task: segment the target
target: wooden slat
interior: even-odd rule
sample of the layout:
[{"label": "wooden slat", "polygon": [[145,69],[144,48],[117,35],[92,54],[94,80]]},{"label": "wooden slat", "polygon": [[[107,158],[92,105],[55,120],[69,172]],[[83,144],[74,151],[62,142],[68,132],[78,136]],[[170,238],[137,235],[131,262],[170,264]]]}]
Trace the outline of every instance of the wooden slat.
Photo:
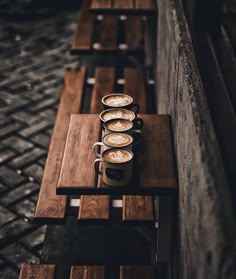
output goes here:
[{"label": "wooden slat", "polygon": [[71,270],[70,279],[105,279],[104,268],[103,266],[72,266]]},{"label": "wooden slat", "polygon": [[92,9],[111,8],[112,6],[112,0],[92,0],[91,7]]},{"label": "wooden slat", "polygon": [[136,7],[137,9],[150,10],[154,10],[155,8],[154,0],[144,0],[146,1],[140,0],[136,0]]},{"label": "wooden slat", "polygon": [[90,4],[90,0],[85,0],[87,1],[83,1],[82,7],[80,11],[79,16],[78,22],[74,38],[72,44],[72,51],[71,49],[72,54],[76,54],[76,52],[87,51],[91,51],[93,33],[94,23],[94,16],[90,14],[89,9]]},{"label": "wooden slat", "polygon": [[23,264],[20,272],[19,279],[43,279],[47,278],[48,279],[54,279],[55,265],[41,265],[27,264]]},{"label": "wooden slat", "polygon": [[90,113],[96,113],[100,114],[103,109],[103,106],[101,101],[102,97],[106,95],[106,94],[110,94],[114,92],[115,80],[115,68],[107,67],[105,68],[96,68],[95,73],[95,83],[93,89],[91,100]]},{"label": "wooden slat", "polygon": [[133,4],[133,0],[114,0],[114,8],[118,8],[119,10],[119,8],[124,9],[130,9],[134,8]]},{"label": "wooden slat", "polygon": [[100,51],[116,51],[117,49],[117,40],[118,28],[118,24],[117,17],[111,16],[104,16],[104,19],[101,21],[100,30],[99,46],[98,49]]},{"label": "wooden slat", "polygon": [[143,15],[154,14],[156,11],[156,7],[154,2],[155,0],[124,0],[92,0],[92,3],[90,9],[92,13],[99,14],[97,13],[115,15],[122,14]]},{"label": "wooden slat", "polygon": [[122,217],[123,221],[153,221],[154,217],[153,212],[154,212],[153,203],[153,197],[151,196],[123,196],[123,211]]},{"label": "wooden slat", "polygon": [[124,72],[125,82],[124,89],[124,93],[125,93],[132,96],[135,102],[139,104],[140,106],[140,113],[146,113],[147,111],[146,95],[145,84],[145,79],[143,71],[141,69],[133,68],[125,68]]},{"label": "wooden slat", "polygon": [[80,206],[78,218],[80,220],[109,220],[110,200],[110,196],[106,195],[100,196],[93,195],[89,196],[81,196]]},{"label": "wooden slat", "polygon": [[142,18],[139,16],[128,16],[126,21],[124,22],[125,30],[125,41],[127,45],[127,51],[142,51],[143,49],[143,24]]},{"label": "wooden slat", "polygon": [[42,219],[64,219],[66,211],[67,197],[65,196],[60,196],[56,195],[56,189],[63,156],[66,139],[71,113],[77,113],[80,109],[82,101],[82,95],[86,72],[86,68],[81,66],[81,69],[68,69],[65,74],[64,86],[58,110],[47,159],[42,182],[39,194],[34,218],[39,220]]},{"label": "wooden slat", "polygon": [[141,161],[139,168],[140,168],[140,179],[139,183],[141,188],[145,189],[150,188],[158,188],[160,187],[164,190],[172,189],[176,189],[177,185],[175,173],[171,136],[170,117],[167,115],[141,115],[144,122],[143,132],[144,136],[144,144],[145,152],[139,156]]},{"label": "wooden slat", "polygon": [[120,269],[120,279],[131,279],[129,278],[136,279],[157,279],[157,278],[153,269],[151,266],[121,266]]},{"label": "wooden slat", "polygon": [[60,191],[60,188],[68,189],[79,188],[94,188],[96,185],[95,171],[94,170],[93,164],[95,157],[94,153],[92,149],[93,144],[100,139],[100,121],[98,115],[90,115],[84,114],[82,115],[72,115],[71,118],[68,134],[65,149],[62,165],[58,186],[58,191]]}]

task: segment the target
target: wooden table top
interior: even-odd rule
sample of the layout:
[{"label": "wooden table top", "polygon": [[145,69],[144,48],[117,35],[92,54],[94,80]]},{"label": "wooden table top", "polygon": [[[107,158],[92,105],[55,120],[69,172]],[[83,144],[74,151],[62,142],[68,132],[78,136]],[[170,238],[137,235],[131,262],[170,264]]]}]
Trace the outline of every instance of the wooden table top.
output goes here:
[{"label": "wooden table top", "polygon": [[143,194],[148,195],[153,194],[157,195],[177,193],[177,183],[171,137],[170,117],[167,115],[158,115],[142,114],[138,116],[144,120],[144,126],[142,130],[144,143],[144,151],[140,156],[140,160],[134,160],[133,182],[129,186],[123,187],[110,187],[104,184],[101,178],[96,175],[94,168],[95,155],[92,149],[94,143],[101,140],[101,126],[98,114],[73,114],[71,117],[64,154],[57,191],[57,194],[66,194],[70,195],[77,194],[101,194],[134,195]]},{"label": "wooden table top", "polygon": [[91,4],[90,9],[91,13],[96,14],[100,14],[121,15],[148,15],[155,14],[157,10],[156,8],[156,4],[154,0],[101,0],[91,0]]}]

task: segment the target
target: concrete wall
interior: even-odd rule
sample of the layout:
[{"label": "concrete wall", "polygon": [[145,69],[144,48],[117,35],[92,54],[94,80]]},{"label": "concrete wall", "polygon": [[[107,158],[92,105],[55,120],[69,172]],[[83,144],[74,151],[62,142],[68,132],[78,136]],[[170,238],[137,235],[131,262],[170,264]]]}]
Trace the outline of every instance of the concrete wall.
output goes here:
[{"label": "concrete wall", "polygon": [[178,224],[174,234],[179,236],[179,249],[175,251],[175,261],[179,266],[180,272],[179,279],[202,279],[207,278],[212,279],[217,278],[221,279],[236,278],[236,244],[235,240],[236,232],[232,212],[231,202],[229,197],[228,186],[206,100],[200,77],[198,71],[188,29],[182,9],[176,5],[174,0],[162,0],[157,2],[159,7],[158,26],[157,80],[158,98],[158,113],[166,113],[172,115],[173,135],[179,180],[178,215]]}]

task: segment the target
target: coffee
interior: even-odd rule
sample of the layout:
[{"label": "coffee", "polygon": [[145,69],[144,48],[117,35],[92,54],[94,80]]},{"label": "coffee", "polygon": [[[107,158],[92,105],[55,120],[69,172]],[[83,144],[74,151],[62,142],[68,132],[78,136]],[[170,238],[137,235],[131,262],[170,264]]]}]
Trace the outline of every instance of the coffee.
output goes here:
[{"label": "coffee", "polygon": [[132,145],[133,139],[130,135],[121,133],[113,133],[105,136],[103,140],[106,145],[116,147],[124,147],[130,145],[131,143]]},{"label": "coffee", "polygon": [[130,121],[123,119],[113,119],[115,120],[111,120],[107,123],[106,128],[111,131],[114,132],[122,132],[130,130],[133,126],[133,125]]},{"label": "coffee", "polygon": [[110,149],[112,150],[107,150],[103,155],[104,160],[111,163],[124,163],[129,161],[133,158],[133,154],[127,150],[123,149]]},{"label": "coffee", "polygon": [[116,93],[114,94],[106,95],[102,100],[102,102],[106,105],[110,107],[124,107],[129,105],[133,103],[133,98],[125,94],[116,94]]},{"label": "coffee", "polygon": [[103,111],[100,115],[101,120],[106,122],[107,121],[111,119],[116,119],[118,118],[127,119],[131,121],[133,121],[135,118],[135,114],[131,111],[124,109],[110,109]]}]

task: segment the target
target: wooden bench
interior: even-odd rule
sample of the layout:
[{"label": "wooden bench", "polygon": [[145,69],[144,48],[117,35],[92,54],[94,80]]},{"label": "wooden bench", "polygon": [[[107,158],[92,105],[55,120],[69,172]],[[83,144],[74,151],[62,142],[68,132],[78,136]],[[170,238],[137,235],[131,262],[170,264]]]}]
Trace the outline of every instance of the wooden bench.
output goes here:
[{"label": "wooden bench", "polygon": [[[19,279],[55,279],[55,275],[56,265],[43,265],[23,264],[20,272]],[[129,279],[133,278],[138,279],[152,279],[157,278],[155,269],[151,266],[120,266],[120,271],[118,275],[117,273],[117,278],[124,279]],[[71,269],[69,278],[66,276],[63,278],[68,279],[77,279],[81,278],[86,279],[102,279],[109,278],[105,274],[105,266],[72,266]]]},{"label": "wooden bench", "polygon": [[[94,196],[70,197],[70,203],[67,195],[57,195],[56,193],[66,140],[71,114],[81,112],[83,108],[82,104],[87,95],[84,94],[85,90],[83,90],[86,84],[86,67],[67,69],[65,75],[64,85],[52,136],[47,160],[34,217],[35,221],[47,223],[60,222],[65,221],[68,206],[77,207],[81,204],[77,219],[82,220],[86,218],[97,219],[108,219],[109,205],[116,207],[118,202],[118,207],[122,209],[122,197],[111,205],[107,196],[102,196],[98,197]],[[107,93],[114,92],[115,86],[118,83],[115,68],[96,68],[94,82],[92,89],[92,94],[90,100],[90,106],[88,110],[92,113],[99,113],[102,109],[100,98]],[[135,101],[140,104],[142,113],[146,112],[147,108],[146,101],[146,88],[145,79],[142,70],[134,68],[125,68],[123,75],[123,85],[122,91],[128,93],[134,97]],[[142,207],[140,207],[140,197],[134,197],[124,198],[123,213],[122,215],[124,220],[148,220],[153,219],[153,215],[148,215],[154,212],[153,206],[152,197],[147,197],[148,202],[143,203]],[[135,208],[135,204],[139,205],[139,210],[127,214],[127,204],[131,205],[132,203]]]},{"label": "wooden bench", "polygon": [[71,54],[89,54],[95,51],[100,54],[116,54],[121,51],[130,55],[143,54],[144,50],[144,24],[142,16],[120,16],[122,17],[114,16],[105,16],[101,15],[97,16],[91,14],[89,10],[90,4],[90,0],[85,0],[82,4],[75,33],[72,44]]},{"label": "wooden bench", "polygon": [[139,14],[144,15],[142,14],[148,15],[157,13],[156,12],[156,5],[154,0],[113,0],[92,0],[91,8],[91,12],[93,13],[110,14],[130,14],[135,15]]}]

